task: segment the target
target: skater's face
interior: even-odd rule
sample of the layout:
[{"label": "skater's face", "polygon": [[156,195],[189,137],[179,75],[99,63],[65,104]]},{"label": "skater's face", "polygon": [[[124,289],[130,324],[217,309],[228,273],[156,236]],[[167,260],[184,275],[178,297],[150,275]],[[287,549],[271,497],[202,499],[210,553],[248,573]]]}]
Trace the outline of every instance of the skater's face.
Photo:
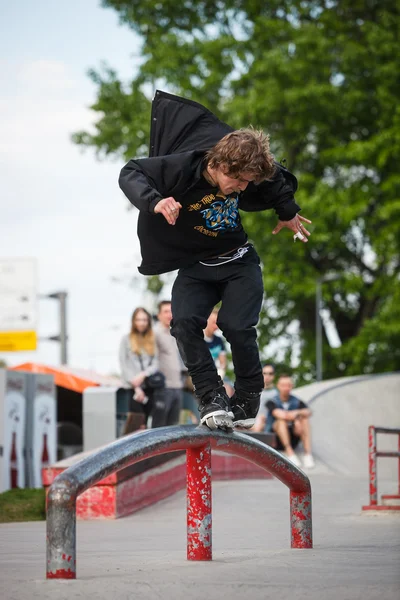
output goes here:
[{"label": "skater's face", "polygon": [[212,175],[213,179],[218,186],[221,192],[225,195],[231,194],[235,192],[239,193],[245,190],[250,182],[254,181],[255,177],[253,173],[247,172],[242,172],[237,176],[233,177],[227,174],[223,165],[212,170]]},{"label": "skater's face", "polygon": [[158,319],[161,324],[166,327],[170,327],[170,325],[172,318],[171,304],[162,304],[160,308],[158,315]]}]

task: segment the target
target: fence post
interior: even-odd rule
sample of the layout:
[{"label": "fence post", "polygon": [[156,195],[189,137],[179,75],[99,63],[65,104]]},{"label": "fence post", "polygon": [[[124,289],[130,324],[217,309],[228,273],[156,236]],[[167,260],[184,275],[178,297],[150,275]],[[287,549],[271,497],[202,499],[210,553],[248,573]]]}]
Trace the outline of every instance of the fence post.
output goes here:
[{"label": "fence post", "polygon": [[368,430],[369,444],[369,469],[370,483],[369,487],[370,489],[370,505],[377,505],[377,499],[378,495],[377,490],[377,468],[376,445],[376,432],[374,426],[369,426]]},{"label": "fence post", "polygon": [[209,443],[198,447],[187,449],[187,526],[187,559],[195,561],[206,560],[212,560],[212,524],[211,501],[211,447]]}]

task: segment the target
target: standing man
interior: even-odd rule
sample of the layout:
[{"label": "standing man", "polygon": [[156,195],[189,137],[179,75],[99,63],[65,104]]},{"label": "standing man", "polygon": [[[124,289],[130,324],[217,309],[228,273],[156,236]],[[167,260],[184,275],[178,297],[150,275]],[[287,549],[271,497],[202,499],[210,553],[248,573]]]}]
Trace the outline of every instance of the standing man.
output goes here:
[{"label": "standing man", "polygon": [[[150,158],[130,160],[121,171],[119,184],[129,200],[139,209],[138,232],[143,260],[138,270],[145,275],[158,274],[179,269],[172,291],[172,334],[176,339],[181,356],[191,376],[199,403],[200,421],[211,428],[253,427],[258,410],[263,382],[255,329],[260,313],[263,295],[263,284],[259,258],[242,225],[239,210],[260,211],[274,208],[278,216],[278,223],[272,233],[276,234],[284,227],[295,233],[294,238],[306,242],[309,234],[304,224],[311,222],[298,214],[300,208],[293,199],[298,180],[275,161],[270,151],[268,135],[253,129],[233,130],[198,103],[158,91],[153,101],[150,140]],[[235,394],[229,399],[203,336],[209,314],[221,300],[218,324],[231,347],[235,374]]]},{"label": "standing man", "polygon": [[230,383],[226,379],[227,360],[226,347],[225,343],[222,337],[214,333],[220,329],[217,323],[219,309],[214,307],[207,321],[207,325],[204,331],[204,338],[206,342],[217,369],[218,374],[223,381],[225,389],[229,397],[233,395],[234,391]]},{"label": "standing man", "polygon": [[158,306],[158,323],[154,326],[154,330],[158,354],[159,367],[166,379],[165,387],[160,395],[160,399],[155,401],[155,405],[152,415],[152,427],[158,427],[178,424],[183,398],[183,388],[182,373],[183,365],[179,355],[176,340],[171,336],[170,327],[172,317],[170,301],[161,301]]},{"label": "standing man", "polygon": [[267,403],[270,400],[274,399],[274,397],[278,395],[278,391],[274,383],[275,373],[274,365],[270,363],[265,363],[262,370],[264,383],[264,387],[261,394],[259,411],[257,415],[255,424],[252,430],[256,432],[264,432],[266,429],[267,418],[268,414]]}]

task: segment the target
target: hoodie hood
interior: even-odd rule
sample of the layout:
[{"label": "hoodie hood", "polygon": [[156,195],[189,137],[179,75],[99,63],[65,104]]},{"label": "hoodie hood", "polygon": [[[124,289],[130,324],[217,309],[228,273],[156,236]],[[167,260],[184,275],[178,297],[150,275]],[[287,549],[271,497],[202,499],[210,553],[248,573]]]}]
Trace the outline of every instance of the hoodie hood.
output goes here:
[{"label": "hoodie hood", "polygon": [[199,103],[161,91],[157,89],[152,104],[149,157],[163,156],[176,153],[180,153],[193,150],[206,151],[211,148],[228,133],[233,132],[233,128],[221,121],[210,111]]}]

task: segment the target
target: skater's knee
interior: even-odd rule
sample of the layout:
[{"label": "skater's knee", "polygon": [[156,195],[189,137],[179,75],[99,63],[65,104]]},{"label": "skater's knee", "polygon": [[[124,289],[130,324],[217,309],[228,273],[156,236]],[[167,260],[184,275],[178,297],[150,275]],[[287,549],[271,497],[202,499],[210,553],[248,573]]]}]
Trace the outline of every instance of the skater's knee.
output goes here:
[{"label": "skater's knee", "polygon": [[256,339],[257,336],[255,328],[251,327],[238,327],[233,324],[231,325],[222,323],[218,323],[219,326],[225,337],[231,345],[234,344],[240,344],[242,347],[249,343],[253,343]]},{"label": "skater's knee", "polygon": [[195,335],[201,335],[203,338],[203,330],[206,326],[206,320],[196,316],[174,319],[173,319],[171,327],[171,335],[178,339],[184,337]]}]

